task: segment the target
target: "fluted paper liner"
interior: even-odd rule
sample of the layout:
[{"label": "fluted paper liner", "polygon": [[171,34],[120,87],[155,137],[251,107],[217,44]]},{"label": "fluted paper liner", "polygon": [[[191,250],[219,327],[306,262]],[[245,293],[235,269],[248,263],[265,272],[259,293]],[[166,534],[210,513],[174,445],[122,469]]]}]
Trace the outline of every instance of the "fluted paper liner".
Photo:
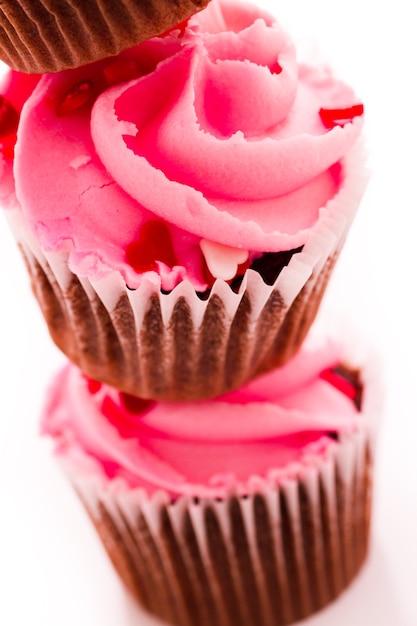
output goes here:
[{"label": "fluted paper liner", "polygon": [[116,481],[110,482],[80,474],[72,466],[66,468],[95,525],[113,563],[127,586],[145,609],[171,624],[187,626],[281,626],[306,617],[325,606],[340,594],[356,575],[366,556],[369,535],[372,483],[372,444],[363,431],[342,438],[327,458],[299,471],[298,475],[281,481],[253,479],[246,497],[231,493],[223,499],[182,497],[173,503],[166,493],[159,492],[149,499],[142,490],[128,490]]},{"label": "fluted paper liner", "polygon": [[169,294],[161,293],[159,286],[144,279],[137,290],[128,289],[119,273],[114,272],[103,279],[95,281],[76,276],[69,270],[67,252],[47,253],[41,250],[25,225],[19,211],[6,210],[26,261],[33,287],[53,339],[59,348],[88,375],[134,395],[149,398],[180,401],[214,397],[240,386],[256,375],[285,363],[297,351],[314,319],[334,265],[341,249],[365,187],[363,147],[359,145],[354,148],[346,159],[346,180],[340,192],[328,205],[326,214],[312,230],[302,251],[293,255],[272,286],[266,285],[259,274],[250,269],[247,273],[237,294],[223,281],[217,279],[207,300],[200,299],[186,279]]},{"label": "fluted paper liner", "polygon": [[[326,606],[346,588],[359,571],[366,557],[369,542],[374,456],[383,402],[383,382],[380,371],[380,357],[371,350],[364,338],[356,336],[349,331],[349,341],[345,341],[341,363],[357,374],[362,387],[359,421],[355,430],[339,434],[322,455],[306,455],[303,462],[271,469],[262,476],[252,475],[245,484],[221,492],[215,488],[187,485],[187,492],[176,496],[162,490],[147,493],[144,489],[131,487],[121,478],[108,479],[97,459],[81,451],[58,446],[59,459],[91,518],[114,565],[127,587],[145,610],[176,626],[283,626],[308,616]],[[339,325],[333,323],[329,336],[339,336]]]},{"label": "fluted paper liner", "polygon": [[3,0],[0,4],[0,58],[13,69],[29,73],[36,73],[54,72],[83,65],[116,54],[149,38],[162,33],[186,19],[206,5],[209,0],[64,0]]}]

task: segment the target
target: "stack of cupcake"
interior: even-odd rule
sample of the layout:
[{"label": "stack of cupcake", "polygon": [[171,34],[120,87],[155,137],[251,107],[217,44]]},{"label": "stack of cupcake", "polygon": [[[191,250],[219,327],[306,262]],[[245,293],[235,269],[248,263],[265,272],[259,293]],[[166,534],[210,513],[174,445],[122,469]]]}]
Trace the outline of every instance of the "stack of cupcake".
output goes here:
[{"label": "stack of cupcake", "polygon": [[0,7],[3,59],[12,67],[0,89],[0,199],[27,266],[33,288],[54,342],[70,359],[50,389],[42,429],[55,440],[57,453],[92,519],[117,570],[144,608],[176,626],[281,626],[305,617],[329,603],[348,585],[365,560],[369,534],[374,436],[379,401],[371,368],[350,343],[307,335],[366,185],[361,134],[364,107],[349,87],[335,79],[328,69],[297,64],[293,42],[272,17],[255,6],[229,0],[168,2],[4,1]]}]

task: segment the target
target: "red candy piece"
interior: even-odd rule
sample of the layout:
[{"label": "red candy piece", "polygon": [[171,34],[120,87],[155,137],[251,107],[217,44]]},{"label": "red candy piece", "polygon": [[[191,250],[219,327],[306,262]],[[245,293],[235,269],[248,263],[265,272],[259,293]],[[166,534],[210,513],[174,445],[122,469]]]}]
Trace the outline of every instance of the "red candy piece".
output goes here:
[{"label": "red candy piece", "polygon": [[88,389],[90,393],[94,395],[95,394],[99,392],[102,387],[102,383],[94,379],[92,379],[88,377],[86,377]]},{"label": "red candy piece", "polygon": [[14,135],[10,135],[3,139],[2,140],[0,136],[0,150],[3,155],[6,159],[13,160],[14,156],[14,149],[17,137],[15,133]]},{"label": "red candy piece", "polygon": [[12,160],[14,156],[14,148],[16,141],[16,134],[19,122],[19,113],[10,101],[2,95],[0,95],[0,148],[1,152],[6,159]]},{"label": "red candy piece", "polygon": [[209,289],[212,287],[216,279],[215,278],[211,273],[203,256],[202,263],[202,272],[204,281],[207,283]]},{"label": "red candy piece", "polygon": [[58,117],[62,117],[71,113],[93,101],[96,95],[96,91],[91,81],[85,80],[75,85],[63,95],[63,96],[57,103],[55,107],[55,112]]},{"label": "red candy piece", "polygon": [[237,269],[236,276],[240,276],[244,275],[248,268],[249,270],[251,263],[249,257],[246,261],[238,265]]},{"label": "red candy piece", "polygon": [[353,401],[357,398],[358,392],[355,386],[351,382],[341,375],[338,371],[333,368],[329,368],[321,372],[320,377],[321,378],[333,386],[346,396]]},{"label": "red candy piece", "polygon": [[278,64],[280,63],[276,62],[270,68],[270,73],[279,75],[278,74],[282,73],[282,67]]},{"label": "red candy piece", "polygon": [[116,60],[104,69],[104,75],[108,86],[114,85],[131,80],[137,77],[139,73],[136,64],[132,61],[124,59]]},{"label": "red candy piece", "polygon": [[351,123],[354,117],[362,116],[364,112],[364,108],[363,104],[358,104],[350,107],[338,109],[329,109],[321,108],[319,112],[320,117],[325,127],[331,129],[338,125],[342,127],[347,123]]},{"label": "red candy piece", "polygon": [[178,37],[181,38],[184,36],[185,31],[188,24],[189,18],[187,18],[187,19],[172,27],[163,33],[158,36],[158,37],[162,38],[166,36],[172,32],[178,30],[180,31]]},{"label": "red candy piece", "polygon": [[111,397],[105,396],[102,403],[101,408],[102,413],[107,420],[117,429],[121,436],[127,438],[135,436],[135,423],[125,414]]},{"label": "red candy piece", "polygon": [[138,414],[145,413],[155,402],[155,401],[134,396],[130,394],[124,392],[120,392],[119,395],[123,408],[128,412],[134,414]]},{"label": "red candy piece", "polygon": [[163,262],[166,265],[171,268],[178,264],[173,247],[169,231],[167,227],[163,222],[156,220],[152,220],[145,223],[141,228],[139,236],[137,240],[129,244],[126,250],[126,260],[133,268],[138,273],[157,270],[157,261]]},{"label": "red candy piece", "polygon": [[[102,413],[111,424],[117,429],[121,436],[125,438],[138,437],[137,420],[133,415],[137,415],[139,413],[127,410],[123,411],[111,397],[105,396],[102,403],[101,408]],[[142,405],[140,413],[145,413],[148,408],[156,402],[149,400],[142,400]],[[134,399],[139,401],[142,399],[136,398]],[[129,394],[122,394],[128,396]]]},{"label": "red candy piece", "polygon": [[15,134],[17,130],[19,121],[19,114],[18,112],[9,100],[2,95],[0,95],[0,137],[4,137],[11,134]]}]

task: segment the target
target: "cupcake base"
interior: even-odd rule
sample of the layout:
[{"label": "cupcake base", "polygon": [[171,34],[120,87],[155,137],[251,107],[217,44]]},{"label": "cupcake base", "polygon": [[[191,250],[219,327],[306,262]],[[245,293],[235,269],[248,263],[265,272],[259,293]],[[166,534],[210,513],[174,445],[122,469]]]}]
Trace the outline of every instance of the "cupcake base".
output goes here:
[{"label": "cupcake base", "polygon": [[51,0],[3,0],[0,12],[0,58],[15,70],[30,73],[54,72],[87,64],[102,58],[115,55],[122,51],[171,28],[205,6],[208,0],[122,0],[111,2],[107,0],[68,0],[64,3]]},{"label": "cupcake base", "polygon": [[240,386],[254,376],[284,364],[298,350],[314,319],[337,256],[332,253],[323,266],[313,273],[292,303],[284,290],[265,285],[259,275],[249,272],[246,286],[240,294],[234,294],[224,282],[215,286],[208,300],[202,301],[188,289],[177,289],[168,295],[152,290],[139,302],[136,294],[121,286],[114,305],[106,296],[109,291],[113,292],[120,285],[95,284],[95,290],[86,282],[68,274],[69,286],[61,286],[45,257],[42,264],[26,247],[23,252],[35,295],[39,303],[53,340],[62,351],[89,376],[137,396],[159,400],[178,401],[215,397]]},{"label": "cupcake base", "polygon": [[372,483],[372,449],[366,434],[358,432],[342,438],[323,462],[303,469],[289,481],[253,480],[247,496],[231,494],[223,499],[195,499],[182,497],[173,503],[166,493],[159,492],[149,499],[141,490],[128,490],[115,480],[112,484],[97,477],[87,480],[70,467],[66,467],[71,479],[86,507],[117,570],[129,589],[145,609],[171,624],[186,626],[282,626],[307,617],[325,606],[339,595],[357,574],[366,556],[369,536]]},{"label": "cupcake base", "polygon": [[259,273],[251,269],[247,271],[237,292],[222,280],[216,280],[207,298],[199,297],[189,280],[184,280],[169,293],[161,292],[159,281],[144,277],[137,290],[129,290],[120,272],[114,271],[99,279],[78,276],[71,271],[69,253],[64,249],[54,252],[42,250],[27,224],[19,207],[7,209],[6,214],[26,262],[34,291],[55,344],[87,375],[133,395],[163,401],[186,401],[216,397],[241,386],[254,377],[287,362],[299,349],[315,317],[335,263],[342,248],[366,184],[363,168],[364,159],[363,146],[359,144],[350,151],[345,163],[346,177],[339,193],[328,203],[301,250],[295,250],[272,284],[266,284]]}]

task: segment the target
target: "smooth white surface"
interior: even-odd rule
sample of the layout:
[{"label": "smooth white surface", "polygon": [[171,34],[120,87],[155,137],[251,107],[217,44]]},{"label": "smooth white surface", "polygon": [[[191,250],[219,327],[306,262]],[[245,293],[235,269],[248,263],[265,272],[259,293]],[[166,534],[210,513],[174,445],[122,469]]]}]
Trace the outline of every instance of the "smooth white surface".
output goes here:
[{"label": "smooth white surface", "polygon": [[[332,606],[302,624],[313,626],[417,626],[416,584],[417,580],[417,461],[416,350],[417,346],[415,290],[416,126],[417,97],[413,88],[417,50],[411,1],[399,0],[395,3],[353,1],[341,4],[325,0],[289,0],[279,3],[257,0],[283,21],[294,36],[318,42],[317,50],[323,58],[330,59],[338,74],[354,86],[366,105],[368,146],[373,177],[327,293],[323,308],[340,310],[374,341],[382,356],[386,382],[386,413],[381,433],[377,470],[372,549],[367,565],[350,589]],[[0,624],[7,626],[149,626],[156,623],[133,606],[112,569],[79,502],[51,456],[48,443],[38,436],[38,419],[50,376],[65,359],[52,345],[32,295],[24,268],[4,220],[0,215],[0,272],[1,294],[0,321],[0,376],[1,392],[0,431],[0,474],[1,496],[0,535]]]}]

